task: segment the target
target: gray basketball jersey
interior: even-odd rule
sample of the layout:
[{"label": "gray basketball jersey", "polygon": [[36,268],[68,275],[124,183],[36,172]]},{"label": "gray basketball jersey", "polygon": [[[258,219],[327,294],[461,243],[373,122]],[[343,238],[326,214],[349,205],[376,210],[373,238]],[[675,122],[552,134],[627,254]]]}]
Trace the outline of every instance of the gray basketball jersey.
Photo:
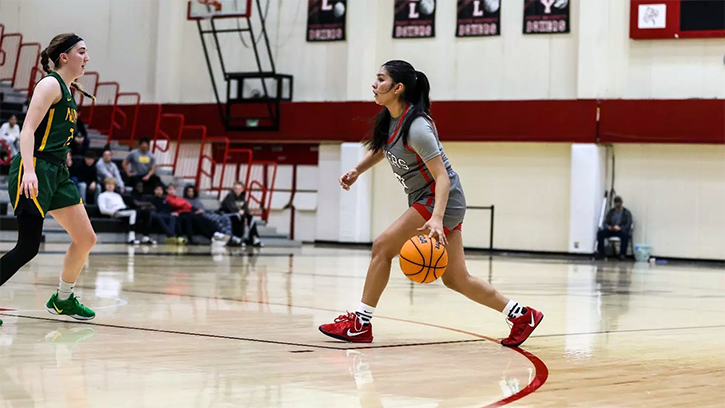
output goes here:
[{"label": "gray basketball jersey", "polygon": [[388,141],[383,150],[395,176],[403,187],[408,197],[409,206],[419,203],[423,205],[432,213],[435,195],[435,181],[425,163],[437,156],[441,157],[448,173],[451,184],[444,220],[444,226],[451,230],[461,222],[465,213],[465,197],[458,176],[453,169],[437,136],[437,132],[431,120],[424,117],[419,117],[413,120],[407,138],[407,144],[403,143],[403,139],[400,133],[400,127],[409,109],[404,112],[398,119],[391,118]]}]

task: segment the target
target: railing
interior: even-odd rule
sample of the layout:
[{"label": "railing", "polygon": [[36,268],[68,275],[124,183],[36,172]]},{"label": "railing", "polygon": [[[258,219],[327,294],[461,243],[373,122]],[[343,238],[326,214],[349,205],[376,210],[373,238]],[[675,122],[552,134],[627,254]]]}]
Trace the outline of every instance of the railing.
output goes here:
[{"label": "railing", "polygon": [[[3,64],[0,68],[0,81],[4,81],[8,80],[14,85],[17,71],[17,67],[19,59],[19,53],[23,38],[22,34],[16,33],[2,35],[2,44],[3,50],[6,50],[3,59]],[[13,41],[8,45],[8,38],[17,38],[17,42]]]},{"label": "railing", "polygon": [[130,107],[130,114],[133,116],[128,135],[131,144],[135,138],[141,95],[138,93],[123,93],[119,92],[121,86],[116,82],[97,82],[94,91],[97,100],[91,105],[87,120],[87,123],[98,129],[107,133],[107,143],[110,143],[114,136],[115,132],[129,128],[129,122],[128,115],[123,109],[119,107],[119,99],[128,97],[133,98],[134,102],[129,105],[121,105]]},{"label": "railing", "polygon": [[3,24],[0,24],[0,67],[4,65],[6,56],[5,51],[2,50],[2,46],[4,33],[5,27]]},{"label": "railing", "polygon": [[45,73],[41,67],[35,66],[32,67],[27,90],[29,97],[33,90],[35,86],[39,81],[43,79]]},{"label": "railing", "polygon": [[35,82],[32,82],[34,75],[40,61],[40,54],[42,47],[40,43],[24,43],[20,45],[17,58],[15,73],[12,86],[21,92],[30,92],[33,88]]},{"label": "railing", "polygon": [[11,160],[12,151],[11,147],[3,140],[0,140],[0,146],[4,146],[7,153],[7,155],[5,159],[0,158],[0,165],[8,165],[11,163],[12,159]]},{"label": "railing", "polygon": [[[118,93],[115,98],[111,122],[112,126],[109,132],[108,139],[109,144],[113,137],[115,130],[122,130],[126,128],[128,124],[128,116],[120,106],[128,107],[133,116],[129,137],[129,145],[133,146],[135,138],[139,112],[140,108],[140,103],[141,97],[140,93],[132,92],[126,93]],[[135,102],[128,105],[119,105],[119,100],[122,98],[132,98]],[[115,120],[118,118],[122,119],[122,123]]]},{"label": "railing", "polygon": [[[186,126],[185,129],[197,129],[202,131],[202,138],[195,182],[196,187],[201,189],[202,176],[209,177],[210,182],[209,191],[216,191],[219,199],[223,190],[224,175],[225,175],[230,142],[228,138],[224,137],[207,137],[206,127],[202,126]],[[223,144],[224,148],[221,164],[214,160],[213,151],[211,155],[206,154],[204,149],[207,142],[211,147],[213,142],[219,142]],[[218,184],[216,187],[214,183],[217,173],[217,167],[221,165],[221,170]],[[210,171],[205,170],[204,165],[206,159],[210,164]]]},{"label": "railing", "polygon": [[[233,183],[237,181],[242,181],[246,187],[248,185],[251,172],[253,155],[253,151],[250,149],[233,148],[228,150],[229,160],[231,163],[236,165],[235,167],[234,180],[230,184],[222,186],[233,188]],[[243,177],[241,173],[242,165],[246,169]]]},{"label": "railing", "polygon": [[[278,163],[271,161],[252,161],[252,168],[261,168],[262,172],[261,177],[261,182],[256,177],[245,186],[248,193],[247,197],[249,206],[251,212],[256,212],[265,222],[268,221],[269,215],[271,209],[272,195],[276,179]],[[271,166],[272,174],[268,174]]]},{"label": "railing", "polygon": [[[87,91],[95,96],[97,86],[100,81],[100,77],[99,73],[95,72],[86,72],[78,81]],[[79,92],[75,92],[76,103],[79,108],[84,107],[87,99],[83,94]],[[91,103],[87,117],[83,119],[85,123],[90,126],[92,122],[93,117],[93,106]]]},{"label": "railing", "polygon": [[[156,154],[157,164],[158,167],[170,167],[172,171],[172,175],[176,174],[182,137],[184,128],[185,117],[180,114],[162,114],[162,105],[157,105],[157,114],[155,124],[152,153]],[[156,152],[168,153],[172,142],[172,136],[175,136],[175,150],[173,153],[173,159],[172,163],[159,163],[159,156]],[[161,125],[164,118],[168,122],[178,123],[178,127],[171,131],[172,135],[163,130]],[[165,142],[162,148],[159,142],[159,138]]]}]

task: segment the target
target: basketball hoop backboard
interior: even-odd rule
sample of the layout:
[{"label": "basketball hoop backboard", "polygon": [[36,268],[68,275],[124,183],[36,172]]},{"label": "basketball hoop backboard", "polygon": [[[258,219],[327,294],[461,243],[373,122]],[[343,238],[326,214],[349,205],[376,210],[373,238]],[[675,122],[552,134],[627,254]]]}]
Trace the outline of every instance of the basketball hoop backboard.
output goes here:
[{"label": "basketball hoop backboard", "polygon": [[251,10],[251,0],[190,0],[188,4],[188,20],[196,20],[214,18],[236,18],[249,17]]}]

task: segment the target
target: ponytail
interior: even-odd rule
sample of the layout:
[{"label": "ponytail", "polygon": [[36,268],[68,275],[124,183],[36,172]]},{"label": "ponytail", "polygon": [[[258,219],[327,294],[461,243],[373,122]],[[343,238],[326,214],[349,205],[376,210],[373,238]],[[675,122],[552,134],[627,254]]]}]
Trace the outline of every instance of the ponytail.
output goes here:
[{"label": "ponytail", "polygon": [[49,74],[49,73],[54,72],[49,68],[49,63],[50,59],[48,50],[47,48],[42,50],[41,55],[41,63],[43,70],[44,71]]},{"label": "ponytail", "polygon": [[77,82],[73,82],[72,84],[71,82],[71,87],[75,89],[85,96],[85,97],[89,98],[94,102],[96,101],[96,97],[93,95],[89,93],[84,89],[83,85]]},{"label": "ponytail", "polygon": [[420,71],[416,71],[416,85],[414,94],[411,102],[415,105],[420,105],[424,114],[430,115],[430,108],[431,104],[430,99],[430,85],[429,81],[427,77],[424,73]]}]

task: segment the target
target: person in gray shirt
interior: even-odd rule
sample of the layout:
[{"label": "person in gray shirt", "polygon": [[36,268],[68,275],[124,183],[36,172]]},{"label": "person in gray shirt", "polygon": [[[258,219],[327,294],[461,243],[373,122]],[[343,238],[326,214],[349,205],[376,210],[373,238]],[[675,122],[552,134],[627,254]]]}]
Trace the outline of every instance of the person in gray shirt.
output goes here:
[{"label": "person in gray shirt", "polygon": [[614,207],[607,214],[604,220],[603,228],[599,230],[597,235],[598,245],[598,249],[597,258],[602,260],[605,256],[605,250],[604,239],[611,237],[620,237],[620,251],[619,260],[625,260],[630,237],[632,222],[632,215],[630,211],[623,207],[623,199],[619,196],[614,197]]},{"label": "person in gray shirt", "polygon": [[366,142],[367,154],[358,164],[339,179],[340,186],[348,191],[360,175],[381,161],[387,160],[395,176],[408,196],[409,209],[373,242],[372,257],[367,274],[361,301],[356,312],[340,315],[333,323],[321,325],[319,329],[323,334],[338,339],[353,342],[368,343],[373,341],[371,318],[389,279],[392,260],[407,240],[416,235],[425,234],[445,245],[448,253],[448,266],[441,279],[445,285],[474,301],[500,312],[513,324],[510,335],[501,342],[504,346],[516,347],[523,343],[540,323],[544,314],[530,307],[526,307],[502,295],[485,280],[470,275],[466,269],[461,229],[466,207],[465,195],[460,181],[441,145],[436,127],[430,115],[430,84],[426,75],[404,61],[396,60],[385,63],[379,70],[372,88],[376,103],[384,107],[376,118],[370,139]]},{"label": "person in gray shirt", "polygon": [[142,137],[139,141],[138,148],[131,151],[123,162],[123,168],[130,181],[129,185],[136,185],[139,181],[143,182],[145,194],[150,194],[157,185],[163,185],[159,177],[155,175],[156,167],[156,160],[154,156],[150,151],[150,140],[146,137]]},{"label": "person in gray shirt", "polygon": [[96,166],[98,181],[98,185],[103,185],[106,178],[113,178],[117,183],[117,187],[120,193],[125,192],[125,185],[117,166],[113,161],[113,152],[109,149],[103,152],[102,159],[97,161]]}]

